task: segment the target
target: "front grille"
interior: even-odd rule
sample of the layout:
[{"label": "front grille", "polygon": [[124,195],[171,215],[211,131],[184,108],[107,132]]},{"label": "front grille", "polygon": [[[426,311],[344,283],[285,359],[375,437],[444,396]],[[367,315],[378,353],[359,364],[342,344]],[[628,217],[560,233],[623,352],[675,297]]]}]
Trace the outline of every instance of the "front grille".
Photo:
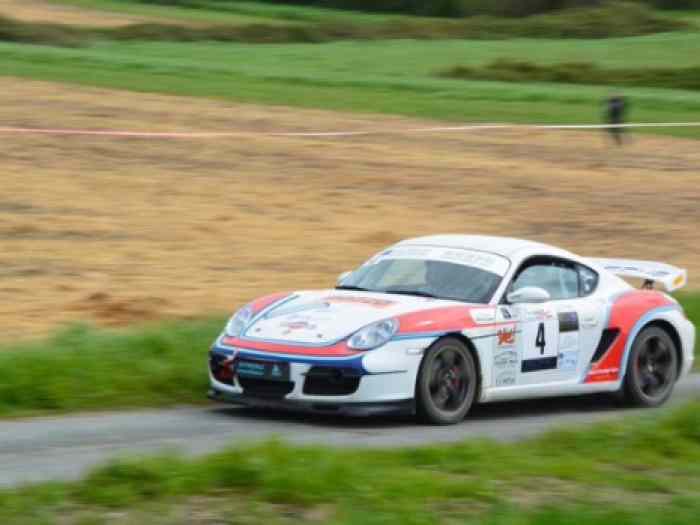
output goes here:
[{"label": "front grille", "polygon": [[294,383],[289,381],[273,381],[262,379],[247,378],[239,377],[238,382],[243,389],[245,394],[255,397],[272,398],[276,398],[281,399],[293,390]]},{"label": "front grille", "polygon": [[233,385],[233,371],[232,366],[233,360],[232,356],[216,352],[210,352],[209,366],[212,376],[219,382],[228,385]]},{"label": "front grille", "polygon": [[354,369],[348,369],[328,367],[312,367],[306,375],[304,384],[303,393],[309,395],[329,396],[350,395],[357,391],[360,381],[360,377]]}]

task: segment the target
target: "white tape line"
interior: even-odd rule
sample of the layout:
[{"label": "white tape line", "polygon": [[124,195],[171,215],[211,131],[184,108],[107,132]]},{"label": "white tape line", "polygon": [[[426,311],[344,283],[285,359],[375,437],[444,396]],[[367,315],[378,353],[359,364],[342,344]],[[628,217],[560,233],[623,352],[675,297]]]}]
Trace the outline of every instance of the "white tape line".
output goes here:
[{"label": "white tape line", "polygon": [[502,130],[506,129],[535,130],[539,129],[544,130],[634,128],[662,128],[685,127],[700,127],[700,122],[685,122],[681,123],[631,123],[615,125],[607,124],[538,124],[534,125],[522,124],[474,124],[453,126],[375,130],[343,131],[273,132],[240,131],[222,132],[175,132],[67,129],[8,127],[0,127],[0,133],[9,134],[70,135],[146,138],[181,139],[214,138],[224,138],[248,136],[312,137],[345,137],[390,134],[409,134],[432,133],[484,130]]}]

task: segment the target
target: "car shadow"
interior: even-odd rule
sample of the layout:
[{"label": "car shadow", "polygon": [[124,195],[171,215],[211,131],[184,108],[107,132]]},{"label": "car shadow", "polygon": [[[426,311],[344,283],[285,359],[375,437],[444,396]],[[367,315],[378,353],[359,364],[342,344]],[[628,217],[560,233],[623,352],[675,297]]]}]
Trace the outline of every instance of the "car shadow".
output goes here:
[{"label": "car shadow", "polygon": [[[549,416],[553,417],[576,414],[600,414],[631,410],[623,406],[608,394],[594,394],[584,396],[562,397],[480,404],[473,407],[463,424],[474,424],[480,421],[493,421],[503,419],[516,420],[522,418]],[[308,425],[327,428],[355,430],[369,430],[393,427],[407,427],[428,426],[419,424],[413,416],[405,415],[390,415],[359,417],[276,409],[225,405],[211,408],[211,413],[219,416],[252,421],[272,421],[291,424]]]}]

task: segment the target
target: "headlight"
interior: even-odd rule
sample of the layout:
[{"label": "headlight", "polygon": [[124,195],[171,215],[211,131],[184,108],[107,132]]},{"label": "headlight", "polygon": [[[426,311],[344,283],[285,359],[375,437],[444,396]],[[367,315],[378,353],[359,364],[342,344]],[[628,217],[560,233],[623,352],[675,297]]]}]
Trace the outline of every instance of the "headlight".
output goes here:
[{"label": "headlight", "polygon": [[348,345],[351,349],[360,350],[370,350],[378,347],[389,341],[397,331],[399,324],[395,319],[387,319],[369,325],[361,329],[349,338]]},{"label": "headlight", "polygon": [[238,337],[249,324],[253,317],[253,310],[249,305],[240,310],[231,318],[226,327],[225,332],[228,337]]}]

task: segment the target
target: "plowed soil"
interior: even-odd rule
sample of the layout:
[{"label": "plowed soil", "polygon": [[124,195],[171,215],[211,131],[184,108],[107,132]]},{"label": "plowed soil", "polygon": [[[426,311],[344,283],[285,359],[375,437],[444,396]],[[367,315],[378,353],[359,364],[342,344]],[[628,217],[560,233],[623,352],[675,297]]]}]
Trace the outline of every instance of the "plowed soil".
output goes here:
[{"label": "plowed soil", "polygon": [[700,190],[700,149],[697,142],[637,135],[623,148],[612,147],[601,133],[501,131],[395,135],[343,138],[288,138],[254,133],[281,130],[393,129],[435,124],[399,118],[343,114],[81,88],[3,78],[0,123],[4,126],[21,126],[172,131],[213,130],[244,130],[252,133],[224,139],[150,139],[0,134],[0,326],[4,339],[40,335],[62,323],[80,319],[114,326],[160,318],[186,318],[231,311],[255,296],[273,291],[330,286],[341,271],[351,269],[378,249],[403,237],[444,232],[502,234],[550,242],[586,255],[658,259],[690,269],[690,287],[699,288]]}]

